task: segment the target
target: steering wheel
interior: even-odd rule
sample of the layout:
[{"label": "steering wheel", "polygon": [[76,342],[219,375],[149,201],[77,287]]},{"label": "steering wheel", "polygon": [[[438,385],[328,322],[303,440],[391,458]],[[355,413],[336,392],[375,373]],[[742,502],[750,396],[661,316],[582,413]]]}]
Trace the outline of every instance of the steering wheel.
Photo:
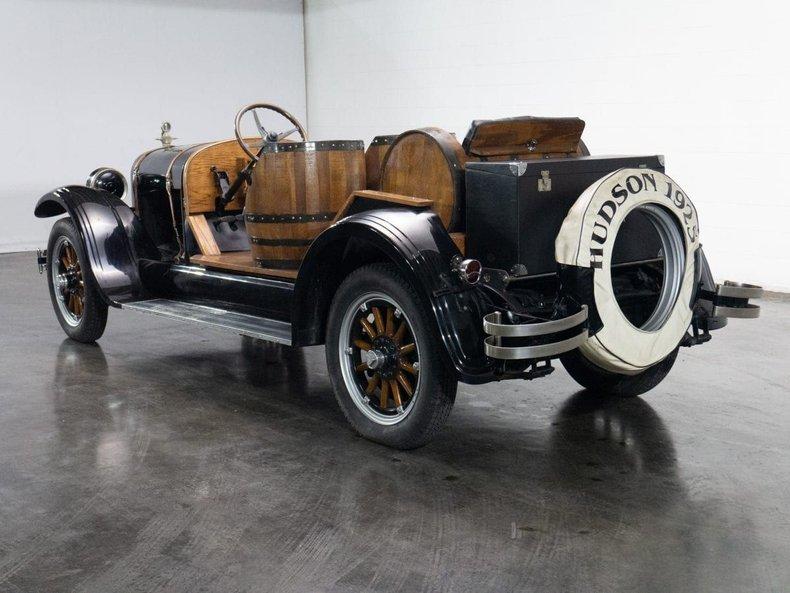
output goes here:
[{"label": "steering wheel", "polygon": [[[293,115],[276,105],[263,103],[254,103],[242,108],[237,114],[235,118],[235,132],[236,138],[241,147],[248,156],[256,163],[259,157],[244,140],[240,128],[241,120],[244,115],[250,111],[252,111],[256,126],[264,143],[276,143],[282,141],[295,132],[299,133],[303,141],[307,141],[307,135],[304,128],[301,124]],[[290,122],[294,127],[289,130],[280,133],[267,131],[262,125],[257,113],[258,108],[272,111],[280,115]]]}]

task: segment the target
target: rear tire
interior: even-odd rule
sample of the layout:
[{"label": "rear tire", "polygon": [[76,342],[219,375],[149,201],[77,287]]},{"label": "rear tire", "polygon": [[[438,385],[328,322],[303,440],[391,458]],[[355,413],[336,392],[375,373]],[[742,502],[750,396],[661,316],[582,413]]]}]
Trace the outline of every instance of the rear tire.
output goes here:
[{"label": "rear tire", "polygon": [[108,313],[108,306],[104,301],[97,286],[84,251],[82,242],[70,218],[63,218],[54,224],[49,238],[47,251],[48,259],[47,277],[50,296],[57,319],[67,336],[79,342],[93,343],[103,335],[106,325]]},{"label": "rear tire", "polygon": [[457,385],[455,373],[445,362],[441,354],[443,348],[434,321],[411,286],[391,264],[373,264],[356,270],[342,283],[334,297],[329,314],[326,342],[327,365],[338,404],[351,425],[362,437],[399,449],[410,449],[422,446],[432,439],[443,426],[454,403]]},{"label": "rear tire", "polygon": [[602,395],[608,395],[625,398],[638,396],[656,387],[666,376],[674,365],[679,350],[679,346],[661,361],[639,373],[634,375],[625,375],[608,371],[591,362],[576,349],[563,355],[560,359],[564,367],[575,381],[590,391]]}]

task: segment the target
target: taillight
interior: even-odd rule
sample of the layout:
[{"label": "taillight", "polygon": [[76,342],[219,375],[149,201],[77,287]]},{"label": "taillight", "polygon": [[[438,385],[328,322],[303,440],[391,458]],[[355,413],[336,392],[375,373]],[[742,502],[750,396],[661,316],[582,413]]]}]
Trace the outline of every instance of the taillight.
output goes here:
[{"label": "taillight", "polygon": [[462,280],[463,280],[469,284],[475,284],[479,282],[481,276],[482,266],[481,261],[474,259],[464,259],[457,264],[457,271]]}]

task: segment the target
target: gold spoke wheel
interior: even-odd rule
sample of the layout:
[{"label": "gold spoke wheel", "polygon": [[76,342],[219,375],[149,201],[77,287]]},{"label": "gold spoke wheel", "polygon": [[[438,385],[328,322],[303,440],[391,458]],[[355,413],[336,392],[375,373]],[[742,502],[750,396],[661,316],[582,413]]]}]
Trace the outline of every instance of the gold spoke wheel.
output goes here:
[{"label": "gold spoke wheel", "polygon": [[85,310],[85,286],[82,268],[75,248],[67,237],[62,237],[56,242],[52,260],[52,279],[54,284],[56,296],[60,310],[67,323],[73,326],[79,325]]},{"label": "gold spoke wheel", "polygon": [[344,355],[348,358],[345,368],[356,387],[357,398],[355,404],[379,423],[388,424],[396,422],[408,412],[418,392],[419,376],[419,350],[410,322],[399,306],[387,296],[380,294],[372,294],[360,298],[346,316]]}]

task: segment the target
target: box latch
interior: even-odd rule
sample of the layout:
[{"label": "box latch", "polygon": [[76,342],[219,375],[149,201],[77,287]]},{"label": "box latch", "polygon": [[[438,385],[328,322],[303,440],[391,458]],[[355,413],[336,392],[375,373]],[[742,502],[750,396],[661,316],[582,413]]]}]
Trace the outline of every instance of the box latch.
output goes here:
[{"label": "box latch", "polygon": [[541,171],[541,176],[538,180],[538,192],[547,192],[551,191],[551,187],[550,171],[546,170]]}]

